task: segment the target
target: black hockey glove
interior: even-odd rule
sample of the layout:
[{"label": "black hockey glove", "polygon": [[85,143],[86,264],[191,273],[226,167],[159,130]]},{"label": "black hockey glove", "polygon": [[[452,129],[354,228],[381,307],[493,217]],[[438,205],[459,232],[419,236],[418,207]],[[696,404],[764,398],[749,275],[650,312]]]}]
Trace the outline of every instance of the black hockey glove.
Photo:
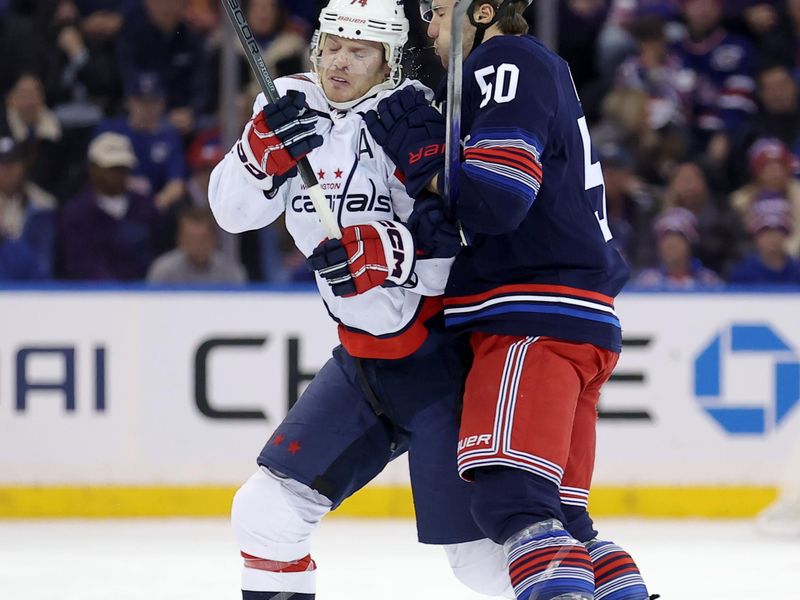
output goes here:
[{"label": "black hockey glove", "polygon": [[416,199],[436,174],[444,168],[446,147],[446,128],[443,116],[429,104],[423,91],[410,86],[398,91],[379,103],[376,111],[370,111],[364,115],[365,122],[373,137],[395,164],[405,178],[405,186],[409,195]]},{"label": "black hockey glove", "polygon": [[450,258],[456,256],[461,246],[459,231],[455,225],[446,219],[443,209],[441,198],[433,195],[426,195],[414,203],[413,211],[408,221],[407,225],[413,236],[417,249],[422,251],[428,258]]}]

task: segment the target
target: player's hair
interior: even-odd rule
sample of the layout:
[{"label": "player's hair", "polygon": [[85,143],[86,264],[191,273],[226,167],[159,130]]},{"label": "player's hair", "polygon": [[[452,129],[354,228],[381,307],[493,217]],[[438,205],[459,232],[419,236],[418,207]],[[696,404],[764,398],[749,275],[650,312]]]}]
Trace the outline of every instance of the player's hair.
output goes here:
[{"label": "player's hair", "polygon": [[529,26],[522,13],[525,11],[529,4],[526,0],[475,0],[474,5],[477,7],[483,4],[490,4],[498,14],[497,17],[497,24],[500,28],[503,34],[512,35],[523,35],[527,34],[529,30]]}]

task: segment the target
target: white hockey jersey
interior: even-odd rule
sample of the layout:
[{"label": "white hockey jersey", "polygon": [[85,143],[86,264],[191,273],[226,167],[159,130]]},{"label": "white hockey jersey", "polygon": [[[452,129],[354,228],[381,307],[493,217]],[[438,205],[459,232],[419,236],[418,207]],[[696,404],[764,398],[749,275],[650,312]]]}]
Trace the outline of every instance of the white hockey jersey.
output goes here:
[{"label": "white hockey jersey", "polygon": [[[370,135],[362,116],[395,90],[382,92],[346,112],[330,108],[313,73],[277,79],[276,86],[281,94],[293,89],[304,92],[309,106],[318,114],[317,131],[324,139],[323,145],[312,152],[308,157],[340,227],[384,219],[406,221],[412,212],[413,199],[409,197],[393,163]],[[329,313],[339,324],[339,338],[351,355],[367,358],[400,358],[411,354],[422,345],[427,335],[425,321],[442,310],[440,297],[444,289],[453,259],[425,259],[416,261],[414,287],[376,288],[357,297],[340,298],[333,295],[327,282],[316,275],[317,285]],[[209,194],[211,208],[220,226],[231,234],[261,228],[271,223],[284,211],[287,228],[299,250],[307,257],[327,237],[300,177],[292,177],[276,190],[267,193],[273,182],[255,179],[243,166],[235,146],[212,171]],[[254,115],[268,103],[263,94],[259,94],[254,105]],[[401,87],[413,85],[432,93],[417,82],[406,81]]]}]

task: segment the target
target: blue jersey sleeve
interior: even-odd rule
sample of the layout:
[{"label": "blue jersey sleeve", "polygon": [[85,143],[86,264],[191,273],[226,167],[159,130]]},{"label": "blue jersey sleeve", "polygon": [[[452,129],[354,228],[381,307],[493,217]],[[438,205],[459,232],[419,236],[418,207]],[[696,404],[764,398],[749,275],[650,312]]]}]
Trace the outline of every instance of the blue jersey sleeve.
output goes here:
[{"label": "blue jersey sleeve", "polygon": [[459,184],[460,188],[457,206],[457,216],[468,229],[478,233],[499,234],[514,230],[522,222],[536,198],[542,181],[542,152],[547,142],[550,125],[558,109],[558,82],[554,65],[502,39],[490,40],[486,47],[480,47],[465,65],[463,107],[466,138]]}]

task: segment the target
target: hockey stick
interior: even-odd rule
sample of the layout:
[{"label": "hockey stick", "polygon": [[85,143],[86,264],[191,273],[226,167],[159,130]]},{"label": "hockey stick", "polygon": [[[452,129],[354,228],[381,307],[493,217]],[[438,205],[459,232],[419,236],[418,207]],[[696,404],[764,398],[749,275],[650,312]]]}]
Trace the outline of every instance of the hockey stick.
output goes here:
[{"label": "hockey stick", "polygon": [[[275,103],[279,100],[280,95],[264,62],[257,43],[248,24],[239,0],[222,0],[222,4],[229,19],[234,28],[243,47],[249,64],[263,92],[271,103]],[[298,169],[314,207],[328,237],[332,238],[341,239],[342,234],[335,218],[324,195],[308,159],[304,157],[298,163]]]},{"label": "hockey stick", "polygon": [[[446,151],[444,193],[447,200],[451,215],[455,215],[455,205],[459,190],[457,173],[460,166],[461,152],[461,109],[463,74],[463,48],[464,18],[469,8],[472,4],[472,0],[453,0],[451,11],[451,39],[449,52],[446,120]],[[462,245],[467,246],[468,242],[460,222],[457,223]]]}]

